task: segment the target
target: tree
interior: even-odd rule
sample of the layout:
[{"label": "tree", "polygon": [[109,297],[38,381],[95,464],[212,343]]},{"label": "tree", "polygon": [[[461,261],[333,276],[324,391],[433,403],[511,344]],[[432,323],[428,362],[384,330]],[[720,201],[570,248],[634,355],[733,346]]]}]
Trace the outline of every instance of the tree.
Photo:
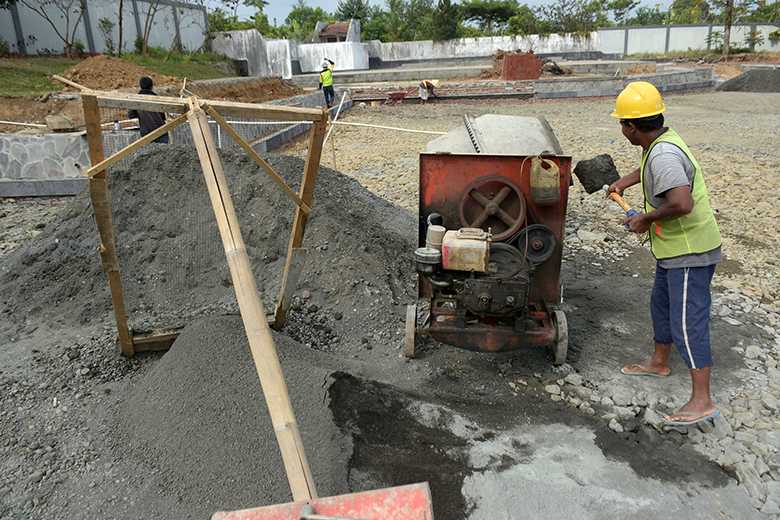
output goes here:
[{"label": "tree", "polygon": [[362,21],[367,18],[370,12],[369,0],[339,0],[336,13],[336,17],[340,20],[344,20],[357,19]]},{"label": "tree", "polygon": [[[80,24],[83,19],[86,6],[86,0],[19,0],[20,3],[37,14],[47,22],[51,27],[53,31],[62,42],[64,46],[63,50],[68,57],[72,57],[78,49],[76,38],[76,33]],[[59,28],[57,21],[64,21],[64,29]]]},{"label": "tree", "polygon": [[531,8],[526,5],[520,5],[515,15],[508,20],[508,30],[510,34],[517,35],[528,35],[535,34],[542,35],[550,33],[549,26],[544,20],[540,20]]},{"label": "tree", "polygon": [[725,0],[724,32],[723,43],[723,49],[722,54],[725,59],[727,59],[730,51],[731,29],[733,21],[734,9],[734,0]]},{"label": "tree", "polygon": [[668,13],[661,11],[660,6],[657,5],[653,7],[641,6],[636,9],[634,16],[626,21],[626,25],[637,25],[641,26],[650,25],[660,25],[668,23]]},{"label": "tree", "polygon": [[321,8],[308,6],[304,0],[298,0],[295,5],[286,18],[284,27],[281,28],[279,32],[286,37],[303,41],[307,40],[313,32],[318,21],[332,21],[333,17]]},{"label": "tree", "polygon": [[119,0],[118,5],[118,31],[117,54],[119,56],[121,56],[123,49],[123,8],[124,0]]},{"label": "tree", "polygon": [[463,17],[467,20],[477,23],[482,31],[488,35],[493,35],[496,28],[504,28],[510,18],[516,14],[518,7],[516,0],[469,0],[462,5]]},{"label": "tree", "polygon": [[602,0],[555,0],[540,7],[539,12],[550,25],[551,31],[559,33],[571,33],[588,34],[601,26],[609,25],[609,21],[606,12],[606,2]]},{"label": "tree", "polygon": [[451,0],[438,0],[437,6],[434,12],[432,24],[432,39],[436,41],[442,41],[456,38],[460,21],[460,14],[458,8],[451,3]]},{"label": "tree", "polygon": [[710,5],[707,0],[674,0],[670,8],[670,22],[673,24],[691,24],[708,23],[714,20],[710,11]]},{"label": "tree", "polygon": [[160,7],[160,0],[150,0],[148,4],[148,8],[145,14],[142,36],[140,38],[140,42],[136,41],[136,49],[140,54],[147,55],[149,47],[149,40],[154,23],[154,19]]},{"label": "tree", "polygon": [[639,0],[610,0],[607,5],[607,9],[612,12],[616,23],[619,25],[625,25],[626,19],[629,13],[639,5]]}]

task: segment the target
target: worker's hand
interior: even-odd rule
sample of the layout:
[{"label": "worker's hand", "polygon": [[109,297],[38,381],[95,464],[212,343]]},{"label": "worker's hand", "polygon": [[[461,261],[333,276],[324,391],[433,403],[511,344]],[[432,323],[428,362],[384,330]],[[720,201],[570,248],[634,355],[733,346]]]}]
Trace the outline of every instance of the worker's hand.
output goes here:
[{"label": "worker's hand", "polygon": [[622,184],[622,178],[609,185],[606,195],[608,198],[610,193],[616,193],[622,196],[623,192],[625,188]]},{"label": "worker's hand", "polygon": [[629,217],[624,220],[624,225],[626,225],[630,231],[637,234],[641,234],[645,233],[650,229],[651,221],[646,218],[648,216],[645,214],[640,214],[632,217]]}]

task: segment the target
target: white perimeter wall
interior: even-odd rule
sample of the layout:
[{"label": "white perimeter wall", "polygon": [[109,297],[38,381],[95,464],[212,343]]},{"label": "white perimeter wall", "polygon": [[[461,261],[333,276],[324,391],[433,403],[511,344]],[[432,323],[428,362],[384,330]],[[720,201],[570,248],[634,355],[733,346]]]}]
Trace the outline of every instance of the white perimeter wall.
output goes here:
[{"label": "white perimeter wall", "polygon": [[[206,40],[207,25],[206,10],[201,6],[166,0],[160,0],[158,10],[153,19],[149,41],[152,46],[170,48],[179,34],[183,48],[192,51],[200,49]],[[17,2],[11,9],[0,9],[0,38],[6,41],[15,53],[24,50],[27,54],[62,53],[64,44],[48,22],[32,10]],[[107,51],[105,39],[99,28],[99,19],[106,18],[115,23],[110,35],[115,46],[118,45],[118,2],[111,0],[88,0],[86,13],[77,29],[75,39],[83,43],[87,52],[100,53]],[[145,0],[126,0],[123,4],[123,47],[125,51],[133,51],[135,39],[142,33],[150,3]],[[65,20],[58,13],[54,6],[42,0],[36,0],[45,4],[45,8],[61,33],[65,31]],[[18,13],[20,35],[13,22],[13,12]],[[75,16],[71,16],[71,28]],[[18,44],[21,38],[23,45]]]},{"label": "white perimeter wall", "polygon": [[[634,27],[609,29],[602,29],[598,30],[601,51],[605,53],[614,54],[662,53],[667,52],[708,49],[707,38],[711,31],[724,31],[723,26],[713,25],[681,25],[675,26]],[[766,24],[740,24],[732,27],[731,38],[731,46],[745,47],[745,38],[753,28],[762,35],[764,42],[755,49],[761,51],[780,51],[780,45],[769,40],[769,33],[780,29],[780,25]]]}]

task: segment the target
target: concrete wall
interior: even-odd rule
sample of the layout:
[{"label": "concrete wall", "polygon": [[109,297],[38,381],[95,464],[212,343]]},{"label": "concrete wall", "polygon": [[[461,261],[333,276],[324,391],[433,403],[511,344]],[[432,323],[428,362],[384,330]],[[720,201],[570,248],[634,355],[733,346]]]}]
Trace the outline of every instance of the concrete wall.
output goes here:
[{"label": "concrete wall", "polygon": [[551,54],[596,51],[600,50],[599,43],[599,33],[593,32],[589,38],[554,34],[544,37],[533,35],[521,37],[506,36],[498,37],[470,38],[457,39],[438,42],[431,41],[397,42],[389,42],[371,41],[366,43],[370,58],[383,62],[419,61],[492,56],[497,50],[532,50],[538,54]]},{"label": "concrete wall", "polygon": [[321,71],[321,61],[325,58],[335,61],[335,70],[358,70],[369,69],[369,55],[364,45],[360,43],[344,42],[333,43],[297,44],[297,60],[300,67],[300,71],[304,73]]},{"label": "concrete wall", "polygon": [[[167,0],[159,0],[159,8],[153,19],[149,45],[170,48],[178,37],[186,50],[198,50],[204,45],[207,28],[206,7]],[[8,42],[14,52],[25,54],[51,53],[58,54],[63,51],[63,43],[46,20],[38,14],[18,1],[8,9],[0,9],[0,38]],[[99,28],[100,18],[107,18],[115,24],[109,36],[118,46],[118,22],[117,3],[111,0],[89,0],[83,17],[76,30],[75,39],[83,43],[87,52],[94,53],[107,52],[106,40]],[[125,50],[132,50],[136,37],[143,33],[143,27],[151,4],[146,0],[127,0],[123,7],[123,46]],[[53,3],[42,0],[29,0],[33,5],[43,5],[61,32],[65,31],[65,20],[57,11]],[[76,17],[71,14],[71,32]]]},{"label": "concrete wall", "polygon": [[[707,41],[708,35],[713,31],[719,31],[723,34],[724,26],[712,25],[676,25],[672,26],[656,26],[598,29],[600,49],[603,53],[615,54],[663,53],[668,52],[694,50],[703,50],[708,48]],[[768,36],[770,32],[780,29],[780,24],[740,24],[732,27],[731,40],[732,46],[743,47],[745,38],[754,29],[763,35],[764,43],[755,49],[765,51],[780,50],[780,45],[770,42]]]}]

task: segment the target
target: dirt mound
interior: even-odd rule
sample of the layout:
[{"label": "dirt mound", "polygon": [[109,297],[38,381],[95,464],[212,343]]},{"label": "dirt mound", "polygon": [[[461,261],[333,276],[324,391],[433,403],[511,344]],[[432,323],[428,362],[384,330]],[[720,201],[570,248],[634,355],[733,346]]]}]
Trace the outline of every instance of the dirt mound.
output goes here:
[{"label": "dirt mound", "polygon": [[293,96],[304,93],[302,88],[289,81],[276,78],[260,79],[249,82],[245,81],[229,84],[194,83],[187,89],[195,94],[204,98],[243,102],[260,102]]},{"label": "dirt mound", "polygon": [[780,92],[780,69],[751,69],[736,77],[726,81],[717,87],[718,90],[725,91],[754,92],[765,93]]},{"label": "dirt mound", "polygon": [[138,88],[139,77],[148,76],[152,78],[156,86],[176,83],[180,80],[176,78],[155,73],[145,68],[121,59],[103,55],[98,55],[85,59],[66,71],[63,76],[73,81],[89,88],[106,90],[128,88]]},{"label": "dirt mound", "polygon": [[[159,504],[159,489],[165,489],[165,497],[177,497],[176,518],[208,518],[217,510],[238,509],[292,501],[272,426],[251,357],[240,317],[233,316],[200,320],[187,327],[159,363],[130,389],[128,397],[120,406],[116,449],[130,453],[152,469],[154,485],[146,488],[151,496],[137,501],[141,511],[134,511],[136,517],[160,518],[170,515],[170,509]],[[319,493],[326,496],[348,492],[347,463],[351,454],[351,438],[342,434],[335,424],[328,403],[329,369],[324,357],[281,335],[275,337],[305,447]]]},{"label": "dirt mound", "polygon": [[[132,327],[138,331],[160,326],[182,326],[195,316],[237,311],[235,297],[197,155],[190,147],[155,145],[147,147],[126,167],[110,171],[110,179],[116,235],[125,292]],[[329,169],[321,169],[315,194],[315,205],[303,245],[309,250],[286,332],[310,347],[325,350],[368,348],[379,342],[399,343],[395,333],[403,318],[403,306],[414,298],[414,275],[409,256],[414,247],[415,223],[409,214],[375,196],[353,180]],[[85,323],[101,319],[111,323],[109,294],[97,251],[97,230],[87,194],[74,199],[56,227],[46,229],[32,245],[8,255],[0,267],[0,322],[12,331],[24,326],[25,321],[36,316],[61,324]],[[272,309],[279,288],[293,213],[292,203],[258,166],[242,153],[222,152],[224,166],[259,289],[267,309]],[[303,170],[302,159],[274,156],[268,160],[292,187],[297,186]]]}]

